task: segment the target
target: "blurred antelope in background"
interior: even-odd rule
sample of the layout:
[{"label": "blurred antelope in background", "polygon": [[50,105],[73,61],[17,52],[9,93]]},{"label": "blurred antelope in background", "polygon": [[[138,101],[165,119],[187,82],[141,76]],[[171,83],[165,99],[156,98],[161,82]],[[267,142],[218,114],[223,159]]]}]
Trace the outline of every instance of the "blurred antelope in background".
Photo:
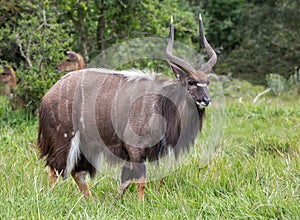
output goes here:
[{"label": "blurred antelope in background", "polygon": [[16,75],[13,69],[7,66],[8,65],[3,65],[3,69],[1,73],[0,74],[0,82],[5,84],[5,88],[4,92],[7,97],[10,97],[16,90],[18,86],[17,84]]},{"label": "blurred antelope in background", "polygon": [[[176,79],[165,78],[156,75],[152,76],[141,71],[119,71],[104,69],[86,69],[73,72],[62,77],[43,97],[39,118],[38,147],[42,158],[44,157],[50,169],[50,181],[53,186],[59,175],[67,176],[70,172],[80,190],[88,197],[92,196],[86,181],[86,175],[94,176],[103,155],[111,165],[118,163],[124,164],[121,173],[121,182],[118,192],[122,195],[134,179],[137,183],[138,199],[143,200],[146,181],[146,161],[155,161],[173,151],[176,158],[180,152],[186,151],[193,145],[196,138],[201,129],[205,114],[205,108],[211,104],[208,89],[209,79],[208,75],[217,61],[217,55],[207,41],[203,33],[202,19],[200,15],[199,19],[201,40],[210,58],[207,62],[200,63],[197,69],[172,53],[174,38],[173,20],[170,25],[170,38],[166,51],[168,62]],[[162,116],[164,120],[154,117],[158,115]],[[63,69],[60,65],[57,69]],[[78,58],[74,56],[74,61]]]},{"label": "blurred antelope in background", "polygon": [[58,65],[57,65],[55,69],[60,72],[69,72],[79,70],[86,68],[86,65],[82,56],[79,54],[72,51],[65,51],[65,53],[67,56],[66,60]]}]

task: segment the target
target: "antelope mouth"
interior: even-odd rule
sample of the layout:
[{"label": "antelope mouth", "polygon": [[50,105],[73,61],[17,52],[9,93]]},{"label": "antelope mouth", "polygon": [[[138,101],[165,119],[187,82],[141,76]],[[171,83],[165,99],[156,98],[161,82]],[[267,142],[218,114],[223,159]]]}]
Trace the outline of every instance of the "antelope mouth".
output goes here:
[{"label": "antelope mouth", "polygon": [[196,101],[196,103],[198,107],[198,108],[203,109],[209,106],[210,106],[210,101],[208,104],[204,102],[200,102]]},{"label": "antelope mouth", "polygon": [[55,71],[59,73],[60,73],[64,71],[57,69],[59,68],[55,68]]}]

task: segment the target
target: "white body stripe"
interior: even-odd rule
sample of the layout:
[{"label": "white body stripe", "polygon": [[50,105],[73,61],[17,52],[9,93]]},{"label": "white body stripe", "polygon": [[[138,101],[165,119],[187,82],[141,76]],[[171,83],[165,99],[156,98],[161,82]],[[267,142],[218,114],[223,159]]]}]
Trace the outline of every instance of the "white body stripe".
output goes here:
[{"label": "white body stripe", "polygon": [[85,74],[83,74],[80,87],[81,89],[80,88],[81,94],[81,108],[80,121],[83,129],[85,129],[84,113],[85,107],[85,100],[84,85],[84,80]]}]

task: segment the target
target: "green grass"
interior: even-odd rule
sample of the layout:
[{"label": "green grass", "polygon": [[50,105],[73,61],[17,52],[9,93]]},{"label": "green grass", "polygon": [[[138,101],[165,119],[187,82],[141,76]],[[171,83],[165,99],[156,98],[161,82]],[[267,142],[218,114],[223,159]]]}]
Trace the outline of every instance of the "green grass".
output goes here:
[{"label": "green grass", "polygon": [[[87,201],[82,196],[71,178],[59,182],[54,190],[50,189],[47,173],[43,162],[38,159],[38,154],[35,146],[37,134],[37,118],[29,117],[22,111],[11,111],[4,97],[0,98],[0,148],[1,152],[0,167],[0,219],[130,219],[296,219],[300,217],[300,101],[298,96],[291,96],[273,97],[268,94],[260,98],[258,102],[253,105],[252,101],[257,93],[263,91],[263,88],[242,84],[226,91],[228,96],[226,102],[226,128],[222,142],[221,153],[209,164],[203,168],[197,157],[193,157],[185,164],[165,178],[165,184],[159,188],[159,181],[147,183],[145,202],[138,202],[135,186],[131,186],[122,199],[117,197],[117,188],[118,184],[113,178],[99,174],[95,179],[88,181],[94,198]],[[238,100],[243,96],[242,103]]]}]

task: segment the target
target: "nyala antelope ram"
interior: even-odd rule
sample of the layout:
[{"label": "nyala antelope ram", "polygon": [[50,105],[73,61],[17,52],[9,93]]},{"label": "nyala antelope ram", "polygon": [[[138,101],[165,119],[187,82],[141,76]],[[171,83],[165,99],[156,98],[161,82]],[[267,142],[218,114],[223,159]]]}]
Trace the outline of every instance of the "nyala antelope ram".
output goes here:
[{"label": "nyala antelope ram", "polygon": [[170,26],[170,38],[167,46],[166,53],[170,67],[177,79],[172,79],[149,75],[138,71],[119,71],[104,69],[88,69],[72,72],[61,78],[46,94],[42,100],[39,119],[38,146],[41,156],[46,158],[46,163],[50,168],[50,181],[53,185],[60,174],[65,177],[70,173],[80,189],[86,197],[92,197],[86,181],[86,175],[94,176],[100,159],[104,156],[109,164],[122,163],[121,180],[118,192],[122,195],[134,179],[137,183],[138,199],[143,200],[146,181],[146,170],[145,161],[156,161],[167,154],[172,150],[176,158],[179,153],[188,150],[193,143],[201,129],[205,113],[205,107],[209,106],[210,100],[208,93],[209,74],[217,60],[216,54],[204,36],[201,15],[199,20],[200,28],[200,38],[210,58],[196,69],[188,63],[172,53],[174,38],[174,29],[172,20]]},{"label": "nyala antelope ram", "polygon": [[65,51],[65,54],[67,57],[65,61],[59,64],[55,67],[56,70],[60,72],[69,72],[79,70],[86,68],[86,65],[82,56],[79,54],[72,51]]},{"label": "nyala antelope ram", "polygon": [[11,97],[11,95],[15,92],[17,88],[17,84],[16,75],[13,69],[5,65],[3,65],[3,70],[0,74],[0,82],[5,84],[5,91],[4,89],[5,94],[7,97]]}]

